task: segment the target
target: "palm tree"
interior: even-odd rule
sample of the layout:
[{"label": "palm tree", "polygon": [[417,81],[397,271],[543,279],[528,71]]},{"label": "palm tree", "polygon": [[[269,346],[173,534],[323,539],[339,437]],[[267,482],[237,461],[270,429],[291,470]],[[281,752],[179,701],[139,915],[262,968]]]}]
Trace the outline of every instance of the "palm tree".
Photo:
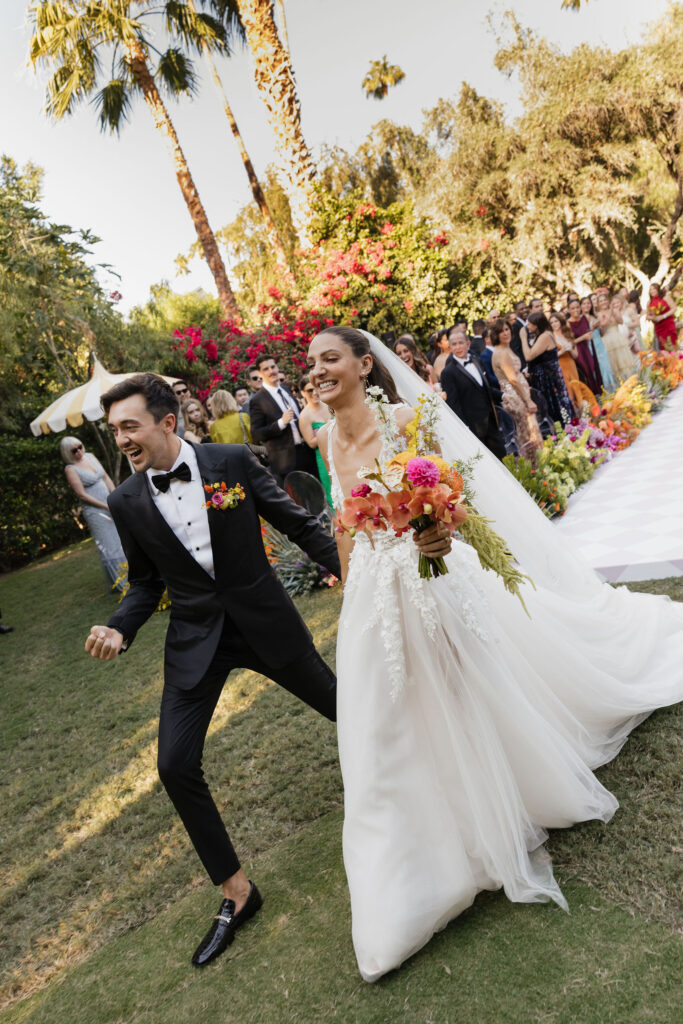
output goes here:
[{"label": "palm tree", "polygon": [[389,64],[386,55],[380,60],[371,61],[370,69],[363,80],[362,87],[367,96],[379,100],[386,98],[389,88],[395,86],[405,78],[405,74],[399,66]]},{"label": "palm tree", "polygon": [[302,244],[307,244],[309,226],[312,215],[313,181],[315,176],[315,167],[301,129],[301,113],[291,59],[279,36],[274,18],[272,0],[236,0],[254,65],[255,81],[267,109],[271,126],[275,133],[294,225]]},{"label": "palm tree", "polygon": [[[256,174],[227,97],[212,54],[212,48],[204,33],[197,38],[190,25],[184,34],[188,44],[197,46],[207,59],[214,83],[220,94],[224,111],[234,138],[237,143],[250,186],[253,198],[261,214],[269,244],[275,253],[278,265],[291,285],[294,281],[288,256],[278,232],[260,182]],[[221,21],[228,41],[236,40],[244,41],[244,30],[239,18],[235,0],[222,0],[214,5]],[[187,0],[187,5],[200,22],[205,16],[196,12],[193,0]]]},{"label": "palm tree", "polygon": [[[215,281],[221,306],[228,317],[239,321],[240,314],[217,243],[157,83],[172,96],[192,95],[197,85],[192,62],[178,48],[170,47],[161,53],[152,43],[143,18],[161,12],[149,3],[131,0],[38,0],[28,8],[34,31],[30,46],[30,59],[33,66],[46,66],[55,69],[47,88],[47,113],[59,119],[73,112],[79,102],[94,95],[101,128],[117,133],[128,118],[134,97],[141,94],[150,109],[156,127],[165,138],[171,150],[178,182],[194,224],[201,247]],[[197,34],[203,33],[217,49],[224,45],[224,31],[217,20],[204,18],[202,26],[196,25]],[[195,17],[183,0],[173,0],[164,6],[169,26],[168,8],[181,12],[187,24]],[[102,70],[105,57],[111,72],[107,76]],[[151,67],[152,54],[156,54],[156,68]]]}]

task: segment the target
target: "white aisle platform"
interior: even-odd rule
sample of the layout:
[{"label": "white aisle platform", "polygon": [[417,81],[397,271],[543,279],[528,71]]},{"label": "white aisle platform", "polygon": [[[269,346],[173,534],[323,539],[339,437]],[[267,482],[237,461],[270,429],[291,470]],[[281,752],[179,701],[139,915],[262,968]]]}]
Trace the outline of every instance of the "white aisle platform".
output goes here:
[{"label": "white aisle platform", "polygon": [[591,566],[608,582],[626,582],[683,575],[683,386],[679,386],[667,399],[662,409],[628,449],[620,453],[610,462],[598,468],[593,478],[570,499],[567,512],[556,524],[558,530],[571,539]]}]

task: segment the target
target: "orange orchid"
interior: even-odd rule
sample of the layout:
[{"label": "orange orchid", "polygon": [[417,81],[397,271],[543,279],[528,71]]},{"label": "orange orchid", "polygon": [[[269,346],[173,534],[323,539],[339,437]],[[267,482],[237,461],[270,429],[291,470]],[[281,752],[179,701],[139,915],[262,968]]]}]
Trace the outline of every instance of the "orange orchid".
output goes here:
[{"label": "orange orchid", "polygon": [[468,515],[467,509],[460,502],[460,494],[441,484],[435,491],[435,512],[437,520],[444,522],[455,529],[467,519]]},{"label": "orange orchid", "polygon": [[396,492],[391,492],[385,497],[390,508],[389,516],[390,522],[397,534],[403,533],[408,529],[412,515],[410,507],[411,492],[407,490]]},{"label": "orange orchid", "polygon": [[377,492],[371,492],[363,497],[353,497],[345,499],[343,509],[338,518],[338,524],[341,529],[349,532],[352,536],[359,530],[387,530],[385,518],[389,508],[386,498]]}]

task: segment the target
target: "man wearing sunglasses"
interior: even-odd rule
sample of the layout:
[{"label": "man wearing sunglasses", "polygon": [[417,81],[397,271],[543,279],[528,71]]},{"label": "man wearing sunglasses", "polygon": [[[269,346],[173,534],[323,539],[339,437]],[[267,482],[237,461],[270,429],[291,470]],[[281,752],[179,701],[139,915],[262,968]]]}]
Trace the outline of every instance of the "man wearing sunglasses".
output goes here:
[{"label": "man wearing sunglasses", "polygon": [[185,433],[185,427],[182,409],[182,404],[192,396],[186,382],[181,379],[177,379],[172,385],[172,389],[178,400],[179,404],[177,428],[176,431],[178,436],[183,438]]}]

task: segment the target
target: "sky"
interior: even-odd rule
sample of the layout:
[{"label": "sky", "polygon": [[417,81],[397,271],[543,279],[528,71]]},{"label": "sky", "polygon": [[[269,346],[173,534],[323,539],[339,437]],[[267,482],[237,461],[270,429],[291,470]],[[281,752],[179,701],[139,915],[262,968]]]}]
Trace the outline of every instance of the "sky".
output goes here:
[{"label": "sky", "polygon": [[[551,39],[565,51],[583,42],[619,48],[639,40],[646,24],[664,14],[668,0],[591,0],[578,14],[561,10],[561,0],[514,0],[498,4],[480,0],[346,0],[285,0],[288,34],[302,110],[302,130],[314,154],[325,143],[355,150],[382,117],[420,128],[423,110],[433,107],[439,98],[456,97],[464,80],[481,93],[503,101],[512,116],[517,108],[517,85],[494,70],[495,26],[501,26],[505,9],[512,8],[522,24]],[[21,165],[30,160],[45,169],[43,209],[53,221],[89,229],[100,238],[92,259],[112,266],[121,277],[102,275],[103,284],[122,293],[121,310],[146,302],[150,286],[166,278],[177,292],[201,287],[215,294],[212,277],[201,260],[195,260],[190,276],[177,276],[173,258],[196,241],[193,225],[176,181],[172,160],[143,100],[136,101],[131,118],[118,137],[100,133],[95,110],[86,102],[70,117],[54,124],[44,116],[45,73],[36,74],[28,65],[27,0],[0,0],[0,148]],[[229,223],[252,197],[241,161],[207,72],[202,67],[198,98],[169,103],[169,110],[213,229]],[[273,134],[253,79],[246,49],[221,62],[221,72],[234,113],[258,175],[277,160]],[[365,97],[360,85],[371,61],[385,56],[404,70],[406,77],[381,103]]]}]

